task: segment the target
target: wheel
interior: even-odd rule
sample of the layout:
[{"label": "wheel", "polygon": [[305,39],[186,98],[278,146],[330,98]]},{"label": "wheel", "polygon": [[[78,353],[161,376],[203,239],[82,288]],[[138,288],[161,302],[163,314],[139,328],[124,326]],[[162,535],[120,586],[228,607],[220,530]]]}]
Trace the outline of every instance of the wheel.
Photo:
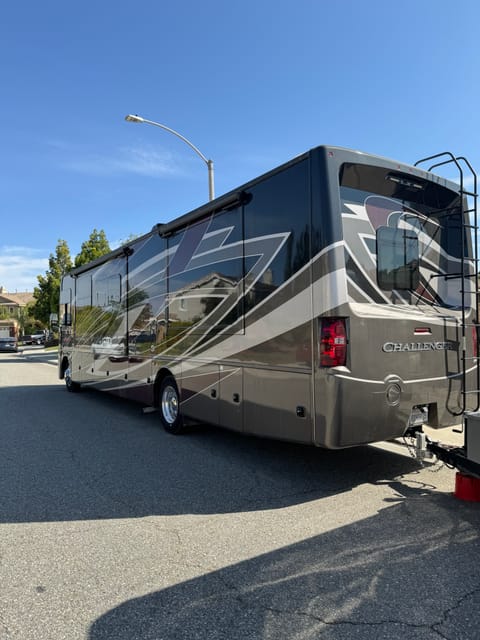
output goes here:
[{"label": "wheel", "polygon": [[67,367],[67,368],[64,373],[64,377],[67,390],[70,392],[78,392],[80,389],[80,385],[78,382],[74,382],[71,377],[71,372],[70,367]]},{"label": "wheel", "polygon": [[175,380],[172,376],[167,376],[162,381],[159,388],[158,405],[161,421],[165,430],[168,432],[176,435],[182,433],[184,430],[183,420],[180,411],[180,401],[178,389]]}]

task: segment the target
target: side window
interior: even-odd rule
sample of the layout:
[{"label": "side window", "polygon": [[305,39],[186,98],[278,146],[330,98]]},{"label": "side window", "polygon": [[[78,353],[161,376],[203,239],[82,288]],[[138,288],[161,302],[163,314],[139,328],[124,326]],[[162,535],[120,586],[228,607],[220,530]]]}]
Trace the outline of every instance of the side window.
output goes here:
[{"label": "side window", "polygon": [[121,256],[99,266],[92,274],[92,305],[89,317],[88,340],[84,343],[92,345],[94,357],[109,356],[121,356],[125,353],[126,319],[122,280],[126,272],[126,258]]},{"label": "side window", "polygon": [[128,259],[128,291],[129,353],[139,355],[154,352],[161,352],[165,345],[166,335],[166,303],[167,281],[167,240],[155,234],[133,244],[133,253]]},{"label": "side window", "polygon": [[412,230],[383,226],[377,229],[377,278],[380,288],[384,290],[401,289],[416,289],[419,284],[419,245],[417,236]]},{"label": "side window", "polygon": [[60,325],[67,326],[72,326],[72,317],[71,312],[73,293],[75,282],[71,276],[65,275],[61,285],[59,305],[60,307]]},{"label": "side window", "polygon": [[119,304],[121,299],[121,274],[115,274],[99,279],[101,278],[95,280],[95,285],[93,293],[94,294],[94,298],[93,302],[95,307],[108,308]]},{"label": "side window", "polygon": [[169,240],[170,257],[168,284],[168,340],[176,341],[187,334],[196,336],[210,334],[221,331],[225,333],[237,333],[243,330],[243,284],[244,270],[243,219],[241,207],[218,213],[174,234]]},{"label": "side window", "polygon": [[[272,294],[307,264],[311,253],[310,247],[312,240],[310,236],[310,189],[309,166],[307,160],[302,160],[266,178],[251,188],[251,200],[245,207],[245,279],[247,287],[246,304],[246,313]],[[291,295],[297,293],[292,290]]]},{"label": "side window", "polygon": [[80,275],[77,280],[76,291],[76,304],[77,308],[90,307],[92,303],[92,288],[91,275],[88,273]]},{"label": "side window", "polygon": [[75,323],[76,342],[80,345],[89,344],[89,335],[91,324],[92,298],[92,281],[90,273],[84,273],[77,278],[76,285],[75,304],[76,308]]}]

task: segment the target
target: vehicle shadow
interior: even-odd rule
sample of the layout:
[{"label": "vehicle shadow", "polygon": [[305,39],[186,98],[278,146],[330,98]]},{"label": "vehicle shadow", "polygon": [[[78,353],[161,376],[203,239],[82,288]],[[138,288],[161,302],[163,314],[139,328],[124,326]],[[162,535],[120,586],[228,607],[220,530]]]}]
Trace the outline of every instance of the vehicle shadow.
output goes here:
[{"label": "vehicle shadow", "polygon": [[173,436],[163,431],[157,414],[143,415],[138,405],[94,391],[68,393],[61,384],[46,386],[22,386],[0,389],[2,447],[0,451],[0,522],[29,522],[142,517],[146,515],[211,514],[278,508],[310,501],[348,491],[359,484],[391,481],[420,468],[415,460],[369,447],[330,451],[307,446],[245,436],[206,426],[198,426],[185,436]]},{"label": "vehicle shadow", "polygon": [[205,566],[203,575],[125,602],[101,616],[91,626],[88,640],[179,639],[209,640],[216,638],[232,640],[255,639],[287,640],[312,638],[351,640],[431,640],[441,638],[478,638],[480,578],[476,569],[480,552],[480,512],[473,506],[456,502],[441,494],[430,494],[427,499],[410,499],[424,489],[412,489],[409,499],[398,493],[397,503],[366,519],[224,568],[216,569],[214,565],[215,553],[211,554],[211,567]]}]

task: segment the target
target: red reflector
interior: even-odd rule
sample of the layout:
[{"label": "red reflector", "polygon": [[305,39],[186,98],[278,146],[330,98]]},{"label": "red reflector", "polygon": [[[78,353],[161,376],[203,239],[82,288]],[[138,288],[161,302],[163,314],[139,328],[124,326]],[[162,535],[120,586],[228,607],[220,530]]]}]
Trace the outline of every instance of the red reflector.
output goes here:
[{"label": "red reflector", "polygon": [[431,335],[431,329],[428,327],[416,327],[414,331],[414,335],[420,335],[424,334],[427,335]]},{"label": "red reflector", "polygon": [[346,364],[347,346],[347,340],[345,320],[341,318],[322,318],[321,323],[320,348],[320,366],[327,367],[342,366]]}]

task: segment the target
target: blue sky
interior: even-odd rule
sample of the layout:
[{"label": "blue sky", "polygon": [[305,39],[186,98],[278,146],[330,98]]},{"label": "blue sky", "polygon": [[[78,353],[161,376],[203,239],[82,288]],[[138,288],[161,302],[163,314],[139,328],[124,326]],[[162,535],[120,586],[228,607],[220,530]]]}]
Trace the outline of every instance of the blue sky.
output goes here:
[{"label": "blue sky", "polygon": [[156,223],[165,222],[208,201],[207,165],[182,141],[157,127],[124,122],[125,115],[132,112],[166,125],[182,134],[214,161],[217,196],[319,144],[332,144],[366,151],[412,163],[421,157],[447,150],[467,157],[478,170],[480,163],[478,124],[480,42],[478,35],[480,4],[477,0],[404,0],[398,4],[379,0],[241,0],[191,0],[163,1],[85,0],[80,3],[29,0],[3,4],[0,25],[0,118],[1,144],[0,165],[0,285],[11,292],[33,290],[60,238],[67,241],[73,257],[94,228],[103,229],[113,247],[132,234],[144,234]]}]

